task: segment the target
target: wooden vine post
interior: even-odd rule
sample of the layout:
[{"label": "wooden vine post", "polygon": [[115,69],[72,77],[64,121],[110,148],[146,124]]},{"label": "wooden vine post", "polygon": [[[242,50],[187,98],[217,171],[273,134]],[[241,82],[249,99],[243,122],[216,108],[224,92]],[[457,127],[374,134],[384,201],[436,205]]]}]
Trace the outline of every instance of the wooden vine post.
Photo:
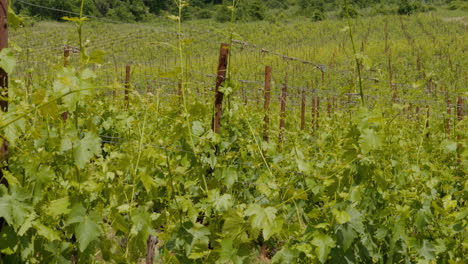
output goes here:
[{"label": "wooden vine post", "polygon": [[156,246],[158,242],[158,238],[156,236],[152,235],[150,235],[147,240],[146,256],[146,260],[145,263],[148,264],[153,264],[154,262]]},{"label": "wooden vine post", "polygon": [[[8,0],[0,0],[0,39],[0,50],[3,50],[4,48],[8,48]],[[4,69],[0,68],[0,84],[1,94],[0,107],[3,112],[8,112],[8,75]]]},{"label": "wooden vine post", "polygon": [[[0,0],[0,6],[1,4],[0,13],[0,50],[8,47],[8,0]],[[0,88],[1,94],[0,105],[1,111],[6,112],[8,111],[8,75],[4,69],[0,68]],[[2,184],[8,186],[8,182],[4,179],[3,174],[3,169],[8,170],[8,149],[9,145],[7,140],[0,135],[1,144],[0,149],[0,162],[2,163],[0,169],[0,185]],[[0,232],[6,221],[2,218],[0,218]],[[2,258],[2,254],[0,254],[0,259]]]},{"label": "wooden vine post", "polygon": [[222,112],[222,106],[224,94],[220,89],[226,78],[227,67],[228,63],[228,58],[230,45],[228,44],[222,43],[220,49],[218,68],[215,91],[215,112],[212,121],[212,130],[216,133],[220,132]]},{"label": "wooden vine post", "polygon": [[[64,67],[67,67],[69,64],[70,48],[67,44],[65,47],[64,45]],[[63,121],[66,121],[68,118],[68,112],[66,111],[61,114],[61,116]]]},{"label": "wooden vine post", "polygon": [[179,104],[182,104],[183,103],[183,99],[182,95],[183,97],[182,88],[182,81],[180,78],[178,81],[178,92],[177,90],[179,100]]},{"label": "wooden vine post", "polygon": [[446,132],[447,136],[450,136],[451,128],[452,109],[452,102],[449,98],[449,100],[447,100],[447,115],[446,128]]},{"label": "wooden vine post", "polygon": [[305,116],[306,100],[306,96],[305,89],[302,89],[302,93],[301,108],[301,130],[304,130],[305,128]]},{"label": "wooden vine post", "polygon": [[126,65],[126,69],[125,82],[124,86],[125,90],[125,97],[124,95],[125,105],[126,109],[128,109],[129,105],[129,97],[130,83],[130,79],[131,69],[130,65]]},{"label": "wooden vine post", "polygon": [[263,136],[264,140],[268,142],[269,140],[269,127],[270,119],[269,114],[270,110],[271,90],[271,75],[272,67],[270,66],[266,66],[265,69],[265,77],[264,98],[264,110],[265,114],[264,119],[264,131]]},{"label": "wooden vine post", "polygon": [[316,103],[316,96],[314,95],[312,95],[312,112],[311,110],[312,118],[311,116],[312,123],[311,121],[312,129],[312,133],[313,135],[315,131],[316,119],[316,114],[317,110]]},{"label": "wooden vine post", "polygon": [[285,124],[286,110],[287,88],[287,75],[286,75],[284,83],[282,89],[281,101],[280,118],[279,137],[279,143],[281,144],[283,141],[284,128]]},{"label": "wooden vine post", "polygon": [[[463,119],[463,100],[461,96],[459,96],[457,102],[457,119],[458,123],[461,123]],[[457,142],[458,140],[457,147],[457,153],[458,157],[457,159],[458,165],[461,165],[461,159],[462,143],[462,138],[461,133],[463,132],[459,132],[457,136]]]},{"label": "wooden vine post", "polygon": [[70,48],[67,44],[65,47],[64,45],[64,67],[67,67],[69,64]]}]

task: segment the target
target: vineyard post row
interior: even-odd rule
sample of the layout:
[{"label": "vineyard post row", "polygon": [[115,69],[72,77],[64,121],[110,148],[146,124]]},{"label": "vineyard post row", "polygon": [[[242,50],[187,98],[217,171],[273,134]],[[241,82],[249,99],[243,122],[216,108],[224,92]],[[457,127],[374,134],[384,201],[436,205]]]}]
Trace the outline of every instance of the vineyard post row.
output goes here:
[{"label": "vineyard post row", "polygon": [[[215,133],[219,133],[221,128],[222,104],[224,95],[220,88],[226,79],[230,45],[222,42],[219,55],[218,72],[216,76],[215,103],[215,110],[212,121],[212,128]],[[265,114],[264,119],[263,137],[265,141],[269,142],[269,136],[271,89],[271,78],[272,66],[266,66],[265,71],[264,94],[264,110]],[[463,100],[461,96],[458,96],[456,105],[453,107],[451,99],[447,99],[447,106],[446,135],[450,137],[452,125],[451,119],[452,115],[452,108],[456,107],[456,118],[459,124],[463,119]],[[282,93],[280,99],[280,112],[279,143],[282,143],[285,126],[287,87],[287,74],[282,87]],[[320,126],[320,96],[312,95],[312,135]],[[131,78],[131,67],[128,63],[125,67],[124,94],[125,106],[127,110],[129,106],[130,76]],[[300,96],[301,97],[300,124],[300,129],[305,131],[305,112],[307,99],[305,89],[302,88]],[[328,117],[331,117],[332,111],[337,108],[339,100],[334,95],[332,99],[328,98],[326,109]],[[0,69],[0,86],[7,97],[8,77],[4,71]],[[7,27],[3,27],[1,32],[2,40],[2,47],[8,47],[8,34]],[[64,47],[64,67],[69,65],[70,48],[68,45]],[[457,141],[458,163],[461,164],[461,159],[460,154],[462,146],[460,132],[457,136]],[[179,78],[177,94],[181,104],[183,100],[182,85],[182,80]],[[398,98],[398,91],[390,78],[391,85],[393,92],[392,101],[396,103]],[[430,106],[426,104],[426,121],[425,126],[429,129],[430,110]],[[8,106],[8,100],[0,100],[2,110],[6,111]],[[413,111],[412,102],[409,107],[404,109],[410,116]],[[416,119],[419,119],[420,106],[416,106],[415,110],[416,114]],[[63,121],[68,118],[68,113],[64,112],[62,116]],[[348,103],[350,99],[348,94]]]}]

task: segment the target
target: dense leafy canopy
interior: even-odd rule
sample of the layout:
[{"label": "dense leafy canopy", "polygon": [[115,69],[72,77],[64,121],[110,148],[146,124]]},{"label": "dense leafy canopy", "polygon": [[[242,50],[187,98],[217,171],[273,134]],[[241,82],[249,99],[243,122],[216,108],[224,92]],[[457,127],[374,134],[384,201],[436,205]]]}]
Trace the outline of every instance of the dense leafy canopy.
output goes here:
[{"label": "dense leafy canopy", "polygon": [[[89,15],[112,18],[124,21],[139,21],[151,19],[155,15],[163,15],[166,13],[175,13],[177,8],[173,0],[95,0],[91,1],[85,1],[85,13]],[[241,0],[236,4],[239,8],[238,15],[238,19],[245,20],[262,20],[274,10],[283,9],[289,9],[298,10],[295,13],[308,16],[316,20],[320,20],[324,19],[324,12],[333,10],[338,11],[344,8],[344,0],[291,0],[287,1],[273,0]],[[214,17],[223,22],[230,19],[229,9],[223,8],[233,4],[232,1],[223,0],[187,0],[187,7],[184,12],[184,18],[209,18]],[[416,0],[391,0],[387,1],[379,0],[350,0],[346,3],[352,8],[364,8],[378,6],[388,6],[394,12],[398,12],[404,14],[409,14],[426,9],[425,5],[434,2],[439,4],[443,2],[452,2],[451,0],[441,1],[432,0],[428,1]],[[58,20],[64,15],[59,12],[54,11],[27,4],[22,1],[15,1],[14,6],[17,11],[23,14],[45,18]],[[79,12],[81,0],[27,0],[26,2],[59,9],[77,12]]]}]

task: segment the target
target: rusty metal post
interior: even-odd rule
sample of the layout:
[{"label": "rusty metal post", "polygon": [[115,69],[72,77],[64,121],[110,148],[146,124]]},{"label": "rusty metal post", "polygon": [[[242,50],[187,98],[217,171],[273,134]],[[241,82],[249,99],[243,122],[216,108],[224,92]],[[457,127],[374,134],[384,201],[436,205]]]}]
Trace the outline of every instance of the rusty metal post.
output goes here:
[{"label": "rusty metal post", "polygon": [[304,130],[305,128],[305,114],[306,100],[306,96],[305,89],[303,89],[302,92],[301,110],[301,130]]},{"label": "rusty metal post", "polygon": [[269,115],[270,111],[271,89],[271,75],[272,67],[270,66],[266,66],[265,69],[264,100],[264,110],[265,114],[264,119],[264,131],[263,136],[264,140],[268,142],[269,140],[269,127],[270,119]]},{"label": "rusty metal post", "polygon": [[215,112],[214,116],[212,120],[212,128],[215,133],[219,133],[220,132],[222,112],[222,105],[224,94],[220,90],[220,88],[224,82],[226,78],[227,67],[228,63],[228,58],[230,45],[228,44],[222,43],[220,49],[217,77],[216,82],[215,93]]},{"label": "rusty metal post", "polygon": [[125,94],[124,98],[125,102],[125,106],[128,110],[129,104],[129,97],[130,83],[130,79],[131,69],[130,65],[126,65],[126,69],[125,82],[124,86],[125,90]]},{"label": "rusty metal post", "polygon": [[287,88],[287,75],[286,75],[284,83],[282,89],[281,101],[280,118],[280,123],[279,140],[280,145],[283,141],[284,128],[285,124],[286,110]]}]

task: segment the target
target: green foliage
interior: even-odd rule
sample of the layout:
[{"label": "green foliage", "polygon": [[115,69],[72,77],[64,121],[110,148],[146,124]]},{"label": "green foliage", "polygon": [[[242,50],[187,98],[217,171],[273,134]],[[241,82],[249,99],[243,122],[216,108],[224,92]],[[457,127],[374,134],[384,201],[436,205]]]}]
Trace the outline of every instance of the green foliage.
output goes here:
[{"label": "green foliage", "polygon": [[401,0],[401,2],[399,4],[398,10],[398,14],[403,15],[411,15],[418,12],[425,12],[430,10],[431,8],[422,4],[421,2],[412,0]]},{"label": "green foliage", "polygon": [[359,12],[358,11],[355,7],[351,5],[347,5],[342,8],[339,14],[339,17],[344,18],[355,18],[359,16]]},{"label": "green foliage", "polygon": [[[263,104],[244,100],[238,93],[249,84],[239,84],[235,78],[253,79],[266,64],[275,65],[273,91],[277,96],[279,79],[295,65],[289,89],[296,96],[296,86],[318,79],[314,85],[321,86],[321,72],[263,53],[261,63],[256,63],[257,52],[233,46],[231,61],[235,70],[223,91],[229,91],[229,103],[225,105],[220,135],[211,131],[212,95],[197,94],[196,75],[187,80],[187,111],[182,110],[178,95],[172,96],[176,85],[155,84],[150,91],[138,84],[147,78],[142,73],[151,72],[152,80],[178,80],[182,70],[168,60],[148,69],[142,62],[133,68],[129,107],[122,100],[124,88],[109,56],[100,54],[101,60],[86,60],[77,67],[62,67],[49,58],[56,53],[39,50],[40,67],[31,66],[41,79],[30,85],[11,74],[9,112],[0,114],[1,133],[11,144],[8,170],[3,170],[3,179],[9,186],[0,185],[0,217],[6,224],[0,229],[0,252],[4,263],[68,263],[76,255],[80,263],[140,263],[145,258],[148,235],[158,236],[157,263],[257,263],[264,260],[273,263],[463,263],[468,211],[464,206],[466,195],[466,121],[452,123],[452,134],[446,135],[447,104],[430,103],[438,99],[425,91],[428,79],[450,85],[444,92],[452,94],[464,85],[464,80],[449,64],[465,66],[462,26],[443,22],[438,18],[425,14],[402,18],[398,23],[389,23],[393,17],[363,18],[364,30],[358,30],[355,38],[367,44],[361,53],[352,55],[344,20],[323,22],[295,21],[278,26],[263,22],[241,24],[235,29],[245,40],[253,39],[277,52],[287,51],[301,59],[313,53],[316,61],[326,64],[326,84],[318,90],[327,93],[345,94],[338,101],[349,100],[345,93],[356,91],[356,78],[352,71],[354,56],[360,58],[369,97],[382,98],[369,102],[370,108],[344,103],[330,113],[326,112],[327,99],[321,95],[320,129],[300,131],[293,95],[288,101],[285,139],[280,150],[277,138],[279,115],[278,100],[272,100],[270,142],[263,141]],[[394,81],[416,83],[410,87],[400,85],[402,100],[426,100],[431,107],[430,125],[426,125],[424,114],[411,112],[408,104],[390,103],[388,82],[388,77],[383,28],[389,32],[395,70]],[[153,35],[138,31],[139,40],[114,48],[114,55],[122,56],[135,50],[142,52],[133,59],[146,61],[155,43],[175,36],[162,33],[168,26],[163,24]],[[212,72],[217,53],[191,35],[182,40],[187,49],[186,55],[191,67]],[[58,38],[74,25],[47,23],[43,27],[56,34],[45,35],[39,25],[33,33],[14,36],[18,44],[27,46],[33,37]],[[88,48],[104,32],[131,38],[136,28],[120,24],[114,28],[107,25],[93,25]],[[0,54],[0,65],[11,72],[25,61],[29,51],[4,50]],[[413,43],[400,33],[403,25],[420,42],[417,48],[426,71],[424,76],[416,69]],[[171,44],[157,47],[167,58],[178,57]],[[451,49],[433,49],[430,33],[435,36],[443,47],[450,43]],[[424,33],[419,23],[434,26],[434,32]],[[229,25],[215,25],[221,33]],[[63,112],[70,114],[66,122],[60,117]],[[194,59],[205,55],[207,63]],[[212,28],[192,22],[203,30]],[[110,73],[101,68],[110,65]]]},{"label": "green foliage", "polygon": [[245,21],[254,21],[263,20],[265,17],[266,10],[264,5],[262,1],[260,0],[249,0],[247,1],[241,1],[236,12],[236,16],[238,20]]},{"label": "green foliage", "polygon": [[228,22],[231,20],[231,16],[232,12],[226,5],[219,5],[216,12],[215,17],[216,21],[221,22],[221,23]]}]

